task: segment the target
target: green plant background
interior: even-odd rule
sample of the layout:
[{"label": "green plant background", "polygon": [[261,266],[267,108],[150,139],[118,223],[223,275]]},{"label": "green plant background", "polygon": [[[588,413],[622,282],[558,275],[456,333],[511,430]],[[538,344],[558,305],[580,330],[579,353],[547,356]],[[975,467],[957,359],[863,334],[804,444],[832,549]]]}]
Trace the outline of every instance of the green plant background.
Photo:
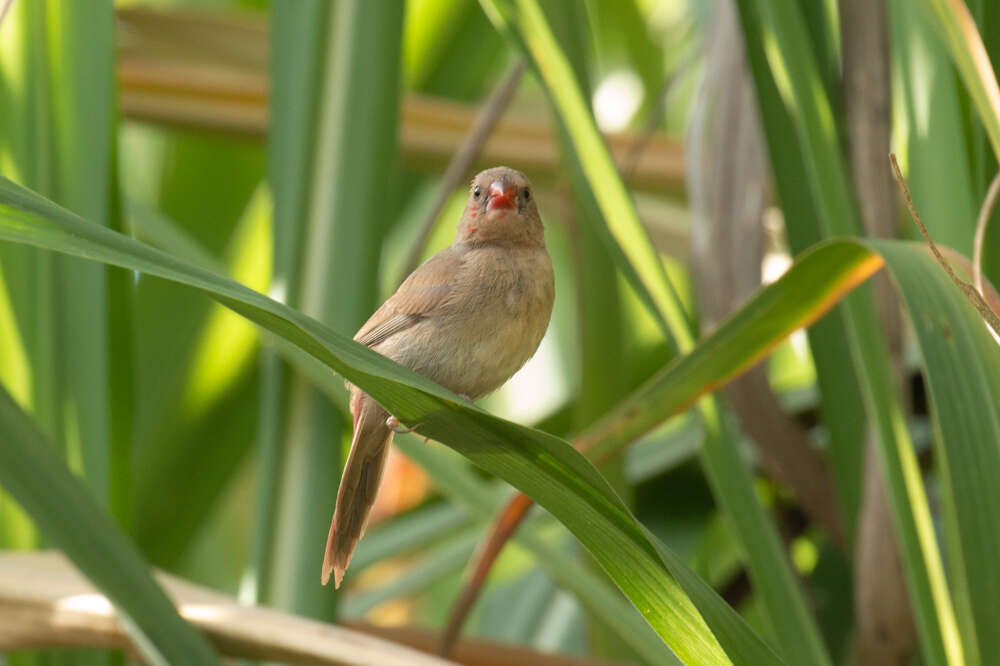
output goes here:
[{"label": "green plant background", "polygon": [[[726,398],[714,391],[763,359],[782,405],[804,422],[830,464],[852,544],[860,502],[863,432],[872,432],[903,563],[921,664],[979,664],[999,652],[1000,571],[992,564],[999,549],[1000,353],[978,315],[901,220],[898,240],[864,240],[846,145],[836,2],[753,0],[737,7],[779,208],[795,264],[719,326],[702,331],[687,248],[656,241],[657,218],[669,218],[686,240],[700,222],[683,193],[630,191],[599,133],[601,92],[625,73],[641,92],[623,125],[636,138],[651,128],[680,144],[689,128],[714,3],[691,0],[554,2],[481,0],[215,2],[197,10],[270,25],[268,140],[136,120],[121,113],[120,44],[129,37],[112,2],[14,2],[0,26],[0,545],[3,549],[60,548],[117,605],[145,658],[156,663],[212,663],[212,647],[178,617],[147,571],[150,564],[240,598],[320,619],[443,627],[470,558],[514,487],[540,504],[496,564],[465,633],[575,655],[656,664],[853,664],[852,578],[859,564],[809,519],[790,537],[788,514],[801,514],[793,494],[763,471]],[[441,170],[401,160],[404,99],[416,96],[467,104],[483,100],[515,58],[529,65],[510,113],[551,122],[559,149],[557,173],[537,180],[559,292],[549,335],[532,364],[508,386],[476,407],[350,342],[350,335],[395,285],[441,179]],[[975,40],[962,30],[960,1],[928,0],[919,4],[888,1],[894,143],[932,237],[971,257],[976,214],[995,169],[1000,124],[990,103],[993,73],[975,69]],[[430,490],[368,531],[341,593],[319,586],[319,563],[350,427],[338,374],[360,386],[433,442],[398,436],[398,447],[428,478]],[[868,278],[884,265],[909,320],[904,374],[927,394],[921,408],[899,393]],[[122,654],[84,649],[0,654],[0,664],[122,663]],[[1000,13],[988,1],[967,3],[987,56],[997,56]],[[424,257],[450,242],[462,182],[433,227]],[[985,275],[996,276],[991,230],[985,248]],[[787,339],[816,320],[805,347]],[[159,12],[182,11],[185,3],[163,2]]]}]

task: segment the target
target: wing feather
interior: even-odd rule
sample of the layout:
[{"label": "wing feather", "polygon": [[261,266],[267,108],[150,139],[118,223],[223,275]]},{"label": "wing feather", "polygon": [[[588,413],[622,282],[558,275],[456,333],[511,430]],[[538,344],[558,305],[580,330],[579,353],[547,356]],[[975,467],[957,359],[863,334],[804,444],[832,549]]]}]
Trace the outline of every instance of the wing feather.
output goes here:
[{"label": "wing feather", "polygon": [[436,310],[446,305],[452,294],[453,275],[462,266],[462,254],[452,246],[436,254],[419,267],[406,279],[393,296],[382,305],[359,330],[354,339],[371,348],[399,332],[409,328]]}]

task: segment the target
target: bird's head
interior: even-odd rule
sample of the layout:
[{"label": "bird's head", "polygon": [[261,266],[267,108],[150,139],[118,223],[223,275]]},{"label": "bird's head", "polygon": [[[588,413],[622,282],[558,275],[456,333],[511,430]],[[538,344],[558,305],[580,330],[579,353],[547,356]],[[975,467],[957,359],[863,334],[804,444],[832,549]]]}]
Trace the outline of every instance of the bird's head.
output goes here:
[{"label": "bird's head", "polygon": [[477,244],[544,245],[543,227],[536,205],[533,190],[527,178],[520,172],[504,166],[500,166],[485,170],[476,175],[471,184],[467,203],[458,227],[457,242]]}]

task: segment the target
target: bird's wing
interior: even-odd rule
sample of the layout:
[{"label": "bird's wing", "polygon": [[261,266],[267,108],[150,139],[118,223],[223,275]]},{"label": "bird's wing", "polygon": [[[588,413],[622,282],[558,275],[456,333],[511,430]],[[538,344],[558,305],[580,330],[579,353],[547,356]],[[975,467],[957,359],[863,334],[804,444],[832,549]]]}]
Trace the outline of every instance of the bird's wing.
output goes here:
[{"label": "bird's wing", "polygon": [[406,279],[393,296],[382,305],[359,330],[354,339],[367,346],[372,347],[401,331],[405,330],[447,303],[452,294],[455,274],[462,266],[462,254],[451,246],[432,257],[419,267]]}]

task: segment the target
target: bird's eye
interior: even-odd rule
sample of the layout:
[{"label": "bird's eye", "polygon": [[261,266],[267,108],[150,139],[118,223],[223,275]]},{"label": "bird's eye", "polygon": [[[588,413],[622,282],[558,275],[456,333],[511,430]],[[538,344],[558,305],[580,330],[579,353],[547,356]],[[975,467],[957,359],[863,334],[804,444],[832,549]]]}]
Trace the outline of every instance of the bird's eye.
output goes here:
[{"label": "bird's eye", "polygon": [[523,194],[524,199],[525,201],[529,201],[531,200],[531,196],[530,189],[526,188],[525,187]]},{"label": "bird's eye", "polygon": [[473,192],[473,196],[478,199],[481,195],[481,187],[477,185],[474,189]]}]

